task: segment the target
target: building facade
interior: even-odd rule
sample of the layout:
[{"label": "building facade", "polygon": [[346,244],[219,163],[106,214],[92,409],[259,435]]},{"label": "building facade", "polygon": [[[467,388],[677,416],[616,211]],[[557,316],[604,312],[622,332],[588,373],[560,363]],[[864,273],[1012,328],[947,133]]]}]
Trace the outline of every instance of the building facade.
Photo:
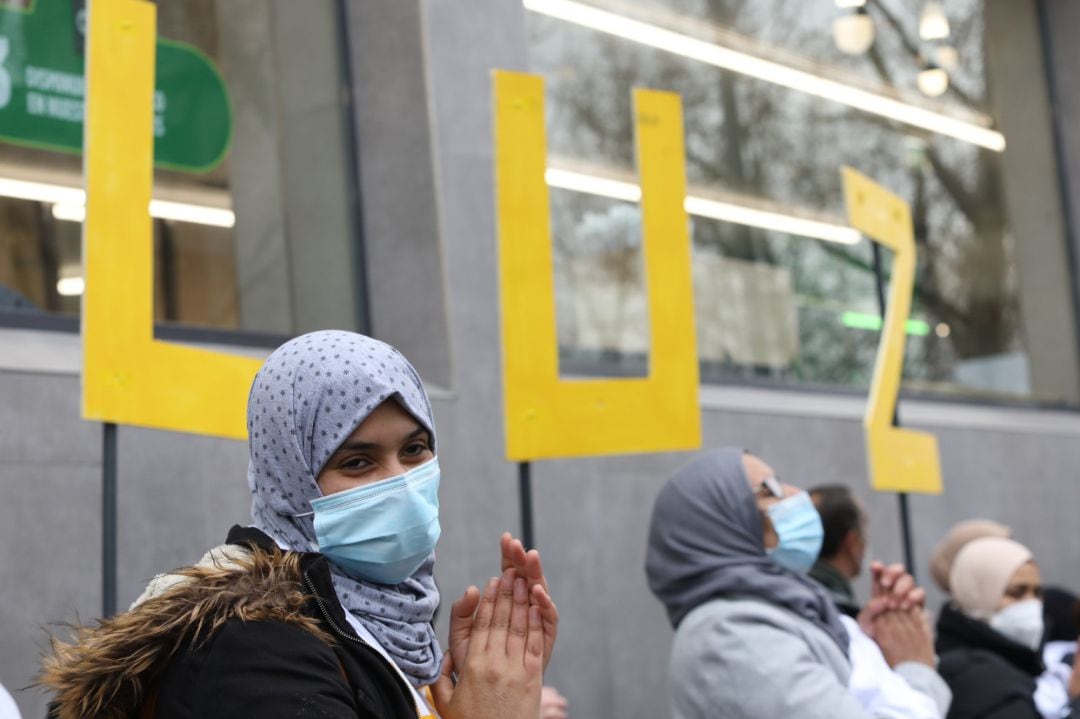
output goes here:
[{"label": "building facade", "polygon": [[[1080,89],[1071,84],[1080,56],[1071,40],[1080,12],[1066,0],[946,2],[948,37],[918,27],[925,3],[908,0],[870,3],[874,44],[853,55],[862,19],[826,0],[592,0],[588,3],[423,0],[419,2],[202,0],[158,6],[160,34],[215,67],[228,98],[222,153],[196,169],[159,159],[155,185],[155,312],[158,338],[260,356],[288,336],[325,327],[363,330],[398,347],[415,363],[431,392],[440,434],[442,525],[438,579],[448,599],[496,572],[499,532],[520,529],[517,467],[504,459],[490,72],[497,68],[539,73],[546,83],[553,237],[556,274],[559,356],[565,376],[635,376],[647,371],[648,329],[637,209],[598,182],[635,183],[631,87],[672,90],[683,96],[689,193],[701,200],[691,211],[704,447],[740,445],[765,458],[793,485],[847,482],[869,506],[875,556],[902,559],[896,497],[869,490],[861,421],[880,323],[870,245],[844,235],[839,167],[852,164],[911,202],[920,257],[900,414],[902,423],[935,432],[940,442],[945,494],[910,498],[916,565],[922,579],[932,545],[953,521],[979,515],[1005,522],[1036,552],[1048,583],[1080,588],[1071,515],[1080,502],[1080,378],[1075,216],[1080,209]],[[78,149],[30,136],[1,109],[0,187],[0,536],[8,550],[0,567],[0,678],[28,716],[43,716],[46,698],[29,688],[49,623],[98,616],[102,606],[102,425],[79,419],[79,201],[64,192],[81,185]],[[645,543],[653,496],[687,453],[536,462],[532,466],[536,536],[562,617],[561,637],[546,680],[568,696],[573,716],[666,717],[665,682],[671,628],[643,578]],[[118,433],[118,601],[126,607],[155,573],[193,561],[247,516],[246,445],[238,442],[121,426]],[[81,2],[39,0],[0,8],[0,59],[39,117],[59,124],[80,94],[76,73],[56,58],[79,53]],[[168,108],[214,89],[164,86],[159,149],[175,129]],[[38,58],[42,17],[65,24],[64,47]],[[954,121],[949,131],[908,121],[912,108]],[[932,98],[919,91],[940,77],[945,69],[950,87]],[[794,87],[784,79],[793,69],[816,81]],[[891,99],[870,112],[852,97]]]}]

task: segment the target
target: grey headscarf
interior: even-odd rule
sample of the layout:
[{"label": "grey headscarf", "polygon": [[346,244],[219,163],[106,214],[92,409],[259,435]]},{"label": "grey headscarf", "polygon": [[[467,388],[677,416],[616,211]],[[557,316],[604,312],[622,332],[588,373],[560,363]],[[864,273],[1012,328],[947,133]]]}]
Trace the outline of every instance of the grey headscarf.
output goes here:
[{"label": "grey headscarf", "polygon": [[[309,501],[322,496],[315,480],[328,459],[366,417],[384,401],[393,397],[431,434],[434,451],[435,431],[430,403],[416,371],[396,349],[372,338],[345,331],[318,331],[298,337],[276,349],[256,375],[247,407],[250,454],[248,481],[252,496],[253,525],[293,551],[318,552],[318,546],[312,516],[293,516],[310,512]],[[340,604],[374,635],[400,668],[416,686],[431,684],[438,676],[442,656],[431,622],[440,598],[433,579],[434,554],[409,579],[396,586],[378,585],[353,577],[331,562],[332,579]]]},{"label": "grey headscarf", "polygon": [[728,596],[756,597],[789,610],[818,626],[833,638],[846,655],[848,651],[848,637],[831,600],[812,580],[779,565],[767,556],[763,541],[763,528],[757,504],[744,473],[741,449],[727,448],[706,453],[676,473],[662,489],[655,502],[650,529],[646,563],[646,572],[650,588],[666,607],[672,625],[676,627],[689,612],[708,600]]}]

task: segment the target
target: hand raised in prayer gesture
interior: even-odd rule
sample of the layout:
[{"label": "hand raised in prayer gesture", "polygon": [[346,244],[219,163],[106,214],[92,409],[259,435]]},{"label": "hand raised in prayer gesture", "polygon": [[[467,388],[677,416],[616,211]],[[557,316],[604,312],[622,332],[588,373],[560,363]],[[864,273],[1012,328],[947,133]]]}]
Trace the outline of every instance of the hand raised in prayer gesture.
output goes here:
[{"label": "hand raised in prayer gesture", "polygon": [[[516,570],[507,568],[500,579],[493,579],[488,582],[472,620],[463,664],[458,665],[453,650],[445,656],[441,675],[431,689],[436,708],[442,719],[535,719],[539,716],[545,639],[545,624],[540,607],[530,601],[531,594],[526,579],[517,575]],[[456,612],[467,598],[478,591],[471,586],[465,596],[454,605]],[[452,676],[455,671],[460,672],[460,678],[455,687]]]},{"label": "hand raised in prayer gesture", "polygon": [[[501,572],[512,568],[518,577],[525,578],[530,605],[538,607],[544,624],[544,639],[543,668],[547,668],[557,636],[558,620],[557,609],[549,594],[539,552],[535,550],[526,551],[520,540],[513,538],[509,532],[504,532],[500,539],[501,559]],[[450,619],[449,650],[457,666],[462,666],[466,656],[474,619],[480,599],[480,591],[474,587],[470,587],[461,598],[452,605]]]},{"label": "hand raised in prayer gesture", "polygon": [[936,662],[933,645],[933,635],[924,611],[925,591],[916,585],[913,577],[899,564],[888,565],[875,561],[870,564],[872,585],[871,599],[859,614],[858,621],[864,632],[878,644],[887,662],[893,667],[908,661],[915,661],[934,667]]},{"label": "hand raised in prayer gesture", "polygon": [[858,617],[858,621],[864,632],[869,636],[874,637],[874,624],[877,617],[886,611],[908,611],[917,610],[921,612],[925,605],[925,591],[915,583],[914,579],[901,564],[885,565],[877,560],[870,563],[871,577],[871,599],[864,607]]},{"label": "hand raised in prayer gesture", "polygon": [[933,634],[923,609],[912,608],[907,610],[888,610],[878,616],[874,622],[874,640],[878,644],[887,663],[893,668],[905,662],[919,662],[932,668],[936,666],[936,659],[933,643]]}]

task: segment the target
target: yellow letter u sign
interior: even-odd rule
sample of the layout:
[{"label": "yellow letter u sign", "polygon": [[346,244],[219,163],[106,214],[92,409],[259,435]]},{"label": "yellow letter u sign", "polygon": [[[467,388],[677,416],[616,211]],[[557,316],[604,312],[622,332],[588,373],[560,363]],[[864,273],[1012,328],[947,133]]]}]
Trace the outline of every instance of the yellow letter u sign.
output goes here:
[{"label": "yellow letter u sign", "polygon": [[631,379],[567,380],[559,378],[552,250],[548,190],[545,183],[546,151],[542,78],[529,75],[496,70],[494,81],[496,171],[502,335],[507,458],[516,462],[548,458],[691,449],[700,447],[700,415],[688,221],[684,208],[685,186],[683,130],[680,97],[670,93],[636,89],[634,96],[637,155],[642,188],[643,242],[651,335],[648,377]]}]

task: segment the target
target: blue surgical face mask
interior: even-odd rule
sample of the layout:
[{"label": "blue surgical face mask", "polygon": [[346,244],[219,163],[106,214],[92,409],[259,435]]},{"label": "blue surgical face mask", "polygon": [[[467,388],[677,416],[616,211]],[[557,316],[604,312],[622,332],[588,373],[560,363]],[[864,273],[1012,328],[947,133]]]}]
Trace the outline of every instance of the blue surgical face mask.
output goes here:
[{"label": "blue surgical face mask", "polygon": [[767,550],[772,559],[782,566],[800,573],[807,573],[818,557],[822,546],[824,533],[820,517],[807,492],[801,492],[768,507],[767,511],[779,539],[778,546]]},{"label": "blue surgical face mask", "polygon": [[311,501],[316,536],[320,551],[332,562],[358,578],[381,584],[397,585],[414,573],[434,549],[441,532],[438,516],[438,490],[440,474],[438,460],[434,458],[402,475],[316,499]]}]

